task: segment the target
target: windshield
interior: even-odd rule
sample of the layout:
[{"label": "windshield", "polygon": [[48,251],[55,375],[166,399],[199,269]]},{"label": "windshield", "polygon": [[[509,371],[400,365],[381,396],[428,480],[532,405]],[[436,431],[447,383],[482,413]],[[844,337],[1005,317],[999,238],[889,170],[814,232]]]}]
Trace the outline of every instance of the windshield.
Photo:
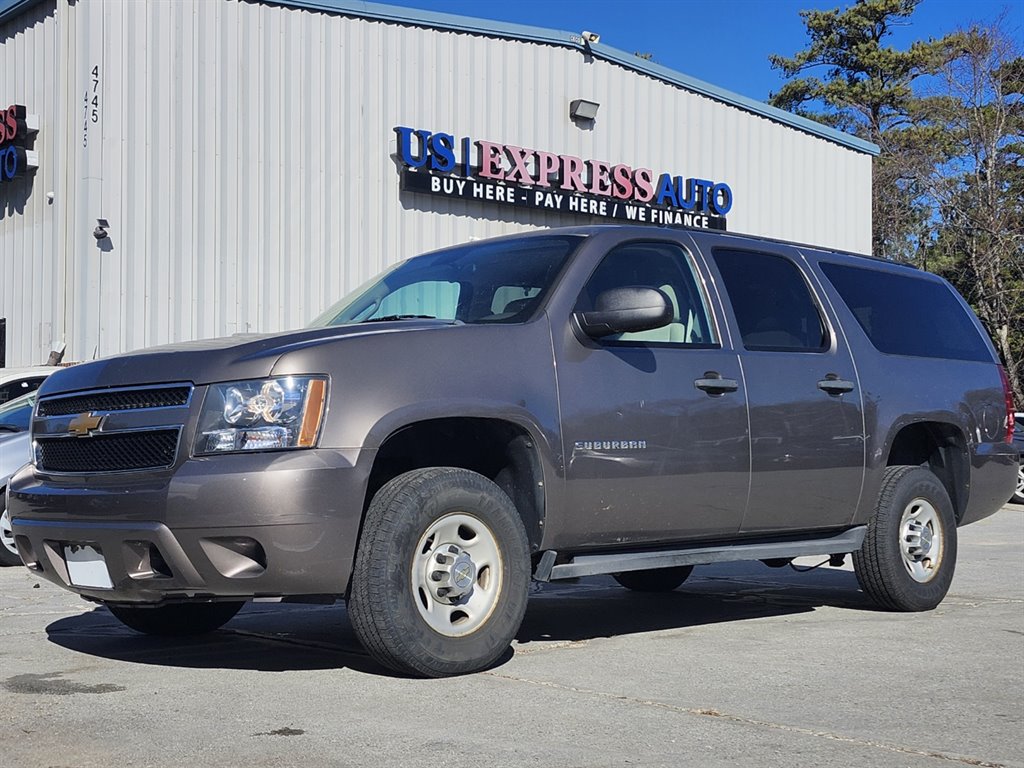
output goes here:
[{"label": "windshield", "polygon": [[584,238],[577,236],[529,237],[510,240],[475,243],[418,256],[401,263],[340,301],[314,320],[311,327],[414,318],[434,318],[470,324],[524,322],[531,317],[573,251]]},{"label": "windshield", "polygon": [[19,397],[0,405],[0,434],[4,433],[25,431],[29,428],[36,397],[34,392]]}]

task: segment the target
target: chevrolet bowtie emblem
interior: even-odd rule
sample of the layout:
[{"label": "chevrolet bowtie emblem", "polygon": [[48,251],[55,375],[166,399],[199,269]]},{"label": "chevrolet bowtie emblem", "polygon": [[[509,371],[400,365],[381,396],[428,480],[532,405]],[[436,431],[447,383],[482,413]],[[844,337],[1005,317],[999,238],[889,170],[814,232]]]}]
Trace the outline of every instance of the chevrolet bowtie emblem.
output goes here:
[{"label": "chevrolet bowtie emblem", "polygon": [[68,425],[68,431],[77,437],[86,437],[90,436],[91,432],[99,427],[103,419],[103,416],[96,416],[92,413],[84,413],[75,417]]}]

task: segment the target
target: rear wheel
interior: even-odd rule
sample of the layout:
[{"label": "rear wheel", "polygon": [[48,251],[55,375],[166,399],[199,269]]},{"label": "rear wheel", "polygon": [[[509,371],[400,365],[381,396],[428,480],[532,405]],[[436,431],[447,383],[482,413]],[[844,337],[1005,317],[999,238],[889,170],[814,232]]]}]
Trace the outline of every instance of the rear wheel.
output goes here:
[{"label": "rear wheel", "polygon": [[622,586],[633,591],[648,592],[665,592],[674,590],[684,583],[693,570],[693,566],[681,566],[675,567],[614,573],[611,575]]},{"label": "rear wheel", "polygon": [[486,477],[457,467],[413,470],[392,480],[376,494],[367,513],[359,543],[348,604],[350,619],[363,645],[378,662],[398,671],[428,677],[440,677],[475,672],[491,666],[508,649],[525,613],[530,575],[529,549],[523,523],[509,497]]},{"label": "rear wheel", "polygon": [[935,608],[946,595],[953,577],[957,552],[956,522],[951,502],[945,488],[934,474],[924,468],[913,466],[892,466],[885,470],[878,501],[861,550],[853,554],[854,569],[861,587],[881,607],[901,611],[923,611]]},{"label": "rear wheel", "polygon": [[1019,504],[1024,504],[1024,458],[1023,456],[1018,465],[1017,481],[1015,491],[1012,500]]},{"label": "rear wheel", "polygon": [[4,489],[0,488],[0,566],[14,566],[22,564],[15,542],[13,534],[10,516],[4,505]]},{"label": "rear wheel", "polygon": [[161,636],[184,636],[208,633],[220,628],[236,615],[243,606],[245,601],[198,603],[174,603],[153,607],[118,605],[106,605],[116,618],[131,629],[145,634]]}]

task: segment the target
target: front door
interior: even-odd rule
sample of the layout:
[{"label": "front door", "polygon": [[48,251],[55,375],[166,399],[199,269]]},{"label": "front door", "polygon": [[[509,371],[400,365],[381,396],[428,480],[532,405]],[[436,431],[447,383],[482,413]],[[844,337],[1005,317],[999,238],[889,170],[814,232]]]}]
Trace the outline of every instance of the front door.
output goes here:
[{"label": "front door", "polygon": [[632,545],[654,540],[679,540],[735,534],[746,506],[749,476],[749,440],[743,380],[736,352],[722,348],[703,285],[691,255],[676,242],[646,241],[619,244],[604,257],[579,296],[576,311],[592,310],[597,295],[614,287],[641,286],[661,289],[673,305],[673,322],[660,329],[592,340],[567,325],[557,373],[563,429],[569,511],[566,534],[576,545]]}]

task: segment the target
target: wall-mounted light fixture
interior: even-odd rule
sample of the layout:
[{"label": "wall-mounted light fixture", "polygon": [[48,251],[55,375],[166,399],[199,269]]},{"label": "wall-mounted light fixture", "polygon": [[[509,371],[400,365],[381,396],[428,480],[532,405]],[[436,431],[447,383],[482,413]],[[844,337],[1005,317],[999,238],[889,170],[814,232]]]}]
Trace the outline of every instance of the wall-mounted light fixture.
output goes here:
[{"label": "wall-mounted light fixture", "polygon": [[585,30],[581,32],[581,36],[583,43],[587,46],[599,43],[600,39],[600,34]]},{"label": "wall-mounted light fixture", "polygon": [[593,121],[596,117],[600,105],[595,102],[583,99],[575,99],[570,102],[569,111],[569,115],[572,120],[579,121]]}]

